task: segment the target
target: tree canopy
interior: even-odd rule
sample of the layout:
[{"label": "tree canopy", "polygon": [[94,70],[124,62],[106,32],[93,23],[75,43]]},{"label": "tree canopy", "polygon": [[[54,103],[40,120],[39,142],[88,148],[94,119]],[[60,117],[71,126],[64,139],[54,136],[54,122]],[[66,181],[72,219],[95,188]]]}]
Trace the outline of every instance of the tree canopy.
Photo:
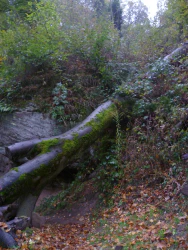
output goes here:
[{"label": "tree canopy", "polygon": [[[159,4],[159,9],[156,16],[153,20],[149,20],[147,7],[139,0],[134,0],[123,2],[116,0],[106,1],[108,0],[57,0],[53,1],[47,0],[33,0],[29,1],[21,0],[17,0],[13,1],[3,0],[0,6],[1,15],[0,16],[0,79],[1,83],[9,85],[5,91],[9,91],[4,96],[3,101],[8,101],[15,91],[19,91],[20,86],[35,85],[31,77],[35,75],[39,84],[55,84],[62,81],[67,83],[67,74],[74,65],[75,76],[81,69],[89,74],[92,72],[93,81],[97,81],[100,87],[101,99],[113,92],[116,87],[121,84],[122,79],[117,68],[117,63],[131,63],[136,62],[141,66],[153,62],[157,58],[166,54],[179,43],[186,41],[188,32],[187,29],[187,7],[186,0],[177,1],[175,0],[166,0],[163,6]],[[69,83],[73,79],[68,79]]]}]

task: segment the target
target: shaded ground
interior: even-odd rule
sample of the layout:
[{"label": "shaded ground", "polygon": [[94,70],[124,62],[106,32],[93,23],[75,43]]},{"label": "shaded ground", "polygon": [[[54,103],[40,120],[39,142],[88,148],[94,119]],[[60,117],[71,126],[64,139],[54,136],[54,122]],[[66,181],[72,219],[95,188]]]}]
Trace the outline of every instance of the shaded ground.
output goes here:
[{"label": "shaded ground", "polygon": [[[51,212],[50,216],[46,216],[38,213],[37,222],[40,220],[42,224],[42,225],[47,224],[63,224],[63,225],[72,223],[75,224],[84,224],[84,216],[88,217],[96,207],[97,204],[99,200],[98,198],[98,194],[94,188],[93,185],[93,181],[89,181],[85,184],[84,188],[80,194],[79,192],[79,198],[74,201],[73,201],[64,208],[53,212]],[[36,205],[36,211],[38,206],[42,203],[43,199],[48,197],[50,196],[54,196],[63,190],[60,188],[52,188],[48,187],[47,189],[44,189],[39,198]],[[39,224],[34,222],[34,226]]]},{"label": "shaded ground", "polygon": [[18,240],[20,249],[65,249],[69,250],[74,249],[97,249],[95,250],[103,249],[107,250],[114,249],[118,246],[122,246],[120,249],[188,249],[187,233],[188,227],[187,223],[188,219],[187,212],[187,202],[184,196],[178,195],[174,192],[172,182],[164,186],[162,183],[152,185],[148,180],[138,183],[133,183],[124,188],[121,186],[117,186],[111,200],[112,205],[108,208],[103,208],[99,206],[99,199],[92,180],[86,182],[84,187],[80,193],[79,198],[64,209],[56,211],[49,216],[45,216],[45,225],[40,229],[33,228],[27,229],[24,233],[18,232]]}]

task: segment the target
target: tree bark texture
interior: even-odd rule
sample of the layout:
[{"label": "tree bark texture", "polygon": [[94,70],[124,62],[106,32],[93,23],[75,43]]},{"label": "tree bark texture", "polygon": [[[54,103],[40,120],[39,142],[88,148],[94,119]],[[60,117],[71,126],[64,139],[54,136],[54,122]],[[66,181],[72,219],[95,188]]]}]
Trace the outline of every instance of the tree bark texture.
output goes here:
[{"label": "tree bark texture", "polygon": [[49,182],[55,177],[66,167],[67,163],[74,159],[76,154],[86,149],[98,138],[105,132],[113,120],[114,112],[113,112],[116,108],[112,101],[107,101],[99,107],[79,125],[65,133],[64,134],[46,139],[40,139],[24,142],[14,144],[6,149],[8,153],[9,157],[15,156],[20,151],[25,153],[32,148],[39,153],[35,158],[16,168],[14,168],[0,178],[0,205],[11,203],[24,194],[28,194],[37,195],[37,191],[39,191]]}]

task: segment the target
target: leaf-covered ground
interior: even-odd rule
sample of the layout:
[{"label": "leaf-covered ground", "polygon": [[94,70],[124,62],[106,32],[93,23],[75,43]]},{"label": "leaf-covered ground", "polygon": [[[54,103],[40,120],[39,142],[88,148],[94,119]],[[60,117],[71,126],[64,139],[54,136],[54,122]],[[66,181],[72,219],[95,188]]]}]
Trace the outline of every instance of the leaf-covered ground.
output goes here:
[{"label": "leaf-covered ground", "polygon": [[[173,179],[164,184],[160,182],[160,178],[153,178],[153,183],[146,179],[142,181],[135,182],[125,188],[120,185],[116,187],[112,198],[113,204],[108,208],[103,209],[99,207],[93,210],[87,215],[78,217],[76,223],[46,225],[40,229],[34,228],[28,228],[23,232],[17,231],[18,239],[19,249],[76,249],[115,249],[118,245],[123,247],[118,249],[188,249],[187,233],[188,229],[187,220],[187,200],[180,194],[177,195],[177,189]],[[63,217],[63,209],[62,214]]]}]

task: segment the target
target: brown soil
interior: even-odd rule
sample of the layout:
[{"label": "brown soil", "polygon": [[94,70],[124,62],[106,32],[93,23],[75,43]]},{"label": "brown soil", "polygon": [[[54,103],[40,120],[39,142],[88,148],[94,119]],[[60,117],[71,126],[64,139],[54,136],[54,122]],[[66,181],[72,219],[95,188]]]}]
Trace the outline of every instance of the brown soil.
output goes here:
[{"label": "brown soil", "polygon": [[[89,180],[85,185],[83,190],[80,194],[79,192],[79,197],[69,205],[64,208],[57,211],[55,210],[49,215],[48,216],[40,215],[39,220],[43,221],[44,222],[39,225],[41,226],[49,224],[64,224],[62,225],[69,224],[84,224],[85,218],[86,217],[90,216],[92,212],[96,207],[98,203],[99,199],[98,198],[98,194],[94,188],[93,185],[93,181]],[[62,189],[58,188],[49,187],[45,189],[44,189],[41,194],[37,202],[36,207],[37,208],[42,202],[44,198],[50,197],[55,195],[62,191]],[[35,222],[33,226],[36,226]]]}]

